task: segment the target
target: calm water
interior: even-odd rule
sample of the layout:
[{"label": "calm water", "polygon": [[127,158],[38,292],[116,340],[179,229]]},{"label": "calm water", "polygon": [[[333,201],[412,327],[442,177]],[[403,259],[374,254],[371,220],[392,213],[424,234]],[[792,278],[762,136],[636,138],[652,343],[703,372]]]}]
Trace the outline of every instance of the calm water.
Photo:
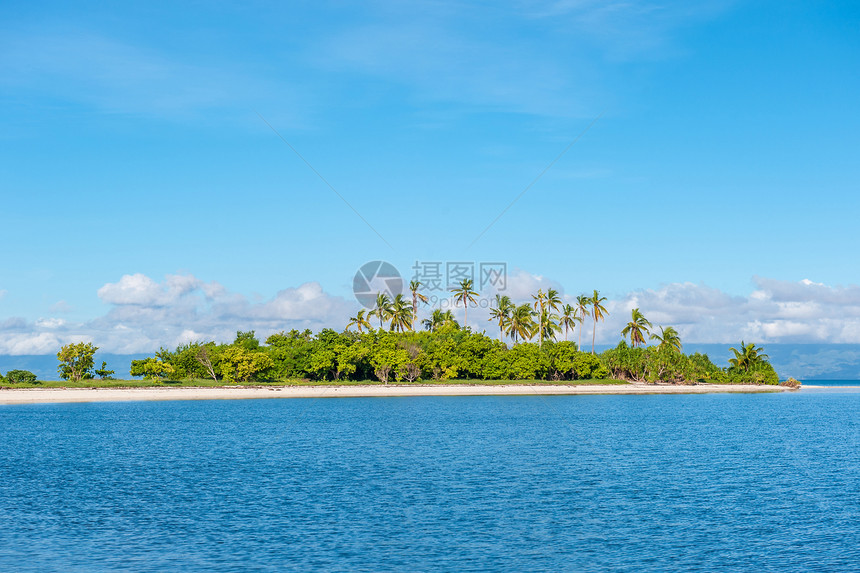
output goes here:
[{"label": "calm water", "polygon": [[776,395],[492,397],[219,401],[0,406],[0,570],[349,570],[547,571],[796,570],[843,571],[860,569],[860,392],[829,389]]}]

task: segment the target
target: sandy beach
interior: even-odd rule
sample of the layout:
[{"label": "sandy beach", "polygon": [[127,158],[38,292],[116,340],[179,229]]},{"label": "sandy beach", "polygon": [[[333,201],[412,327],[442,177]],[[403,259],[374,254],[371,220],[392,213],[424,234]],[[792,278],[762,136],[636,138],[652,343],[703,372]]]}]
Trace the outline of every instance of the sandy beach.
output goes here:
[{"label": "sandy beach", "polygon": [[568,385],[546,386],[515,385],[493,386],[467,385],[445,385],[333,386],[251,387],[118,388],[84,389],[16,389],[0,390],[0,404],[64,403],[85,402],[189,400],[224,399],[322,398],[357,397],[459,396],[518,395],[592,395],[601,394],[624,395],[649,394],[673,394],[779,392],[787,389],[775,386],[737,385],[697,385],[693,386],[630,384],[626,385]]}]

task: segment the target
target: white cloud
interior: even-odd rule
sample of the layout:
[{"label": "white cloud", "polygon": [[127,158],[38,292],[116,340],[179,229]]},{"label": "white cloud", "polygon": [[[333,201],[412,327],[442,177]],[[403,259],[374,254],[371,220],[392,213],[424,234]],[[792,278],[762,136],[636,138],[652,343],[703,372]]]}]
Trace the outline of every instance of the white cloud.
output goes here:
[{"label": "white cloud", "polygon": [[689,283],[667,285],[655,290],[636,291],[610,304],[611,315],[602,328],[605,332],[601,340],[610,343],[630,317],[629,310],[636,306],[655,324],[675,326],[684,340],[692,342],[735,342],[743,338],[764,342],[796,343],[803,342],[860,343],[860,286],[833,287],[807,280],[795,282],[759,277],[754,277],[756,288],[748,297],[732,296],[704,285]]},{"label": "white cloud", "polygon": [[[133,275],[125,275],[116,283],[109,283],[98,289],[98,297],[107,303],[117,305],[131,305],[155,307],[168,306],[176,303],[185,295],[202,287],[202,282],[190,275],[168,275],[164,283],[158,283],[143,274],[138,273]],[[218,292],[211,286],[202,292]]]},{"label": "white cloud", "polygon": [[66,321],[60,318],[39,318],[35,323],[36,326],[41,328],[48,329],[56,329],[61,327],[65,325]]},{"label": "white cloud", "polygon": [[32,323],[20,318],[11,318],[0,322],[0,354],[35,354],[56,352],[61,345],[82,340],[91,341],[105,351],[119,353],[151,352],[162,346],[171,347],[196,340],[231,341],[237,330],[255,330],[260,339],[280,330],[311,328],[314,332],[327,327],[342,329],[357,306],[355,302],[327,294],[318,283],[306,283],[295,288],[284,289],[269,300],[251,303],[244,295],[229,292],[219,283],[202,281],[191,275],[170,275],[160,282],[140,273],[122,276],[118,282],[106,284],[98,290],[98,296],[112,307],[105,315],[83,323],[71,324],[60,318],[42,318]]},{"label": "white cloud", "polygon": [[24,334],[16,334],[5,336],[0,344],[0,353],[12,355],[41,354],[48,354],[58,351],[60,344],[58,339],[55,335],[45,332],[40,333]]}]

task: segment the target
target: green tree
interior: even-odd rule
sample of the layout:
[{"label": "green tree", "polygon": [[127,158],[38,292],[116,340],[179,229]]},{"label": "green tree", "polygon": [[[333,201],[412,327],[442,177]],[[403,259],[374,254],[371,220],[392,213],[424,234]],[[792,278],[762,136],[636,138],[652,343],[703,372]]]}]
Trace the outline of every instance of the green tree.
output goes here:
[{"label": "green tree", "polygon": [[98,348],[91,343],[80,342],[66,345],[61,348],[57,355],[59,362],[58,370],[60,377],[67,380],[78,381],[85,379],[89,379],[93,377],[94,360],[94,355]]},{"label": "green tree", "polygon": [[392,303],[390,309],[389,317],[391,322],[389,327],[393,331],[397,331],[402,332],[410,328],[413,320],[413,308],[408,302],[402,294],[397,294]]},{"label": "green tree", "polygon": [[344,344],[337,349],[337,354],[338,376],[346,378],[355,376],[357,373],[369,370],[369,364],[367,364],[367,358],[370,352],[370,346],[360,339],[351,344]]},{"label": "green tree", "polygon": [[398,347],[397,342],[398,339],[396,335],[389,333],[382,333],[376,344],[373,347],[369,357],[374,373],[381,382],[387,384],[392,374],[399,380],[404,371],[404,367],[409,361],[409,355],[404,348]]},{"label": "green tree", "polygon": [[631,320],[621,332],[623,338],[629,335],[632,347],[636,347],[641,344],[645,344],[645,336],[650,333],[651,324],[643,315],[638,308],[633,308],[631,314]]},{"label": "green tree", "polygon": [[541,313],[539,317],[539,330],[541,339],[540,346],[542,347],[544,341],[549,340],[554,342],[557,334],[561,330],[557,322],[558,318],[556,314],[549,312],[547,307],[547,312]]},{"label": "green tree", "polygon": [[498,321],[500,332],[499,341],[503,339],[505,327],[510,318],[510,314],[515,306],[509,297],[496,294],[495,304],[490,310],[490,316],[489,321]]},{"label": "green tree", "polygon": [[562,303],[560,296],[557,290],[550,288],[546,294],[546,310],[545,315],[541,321],[541,327],[543,331],[543,339],[549,339],[555,341],[555,337],[560,331],[560,327],[557,321],[559,320],[558,312]]},{"label": "green tree", "polygon": [[558,312],[562,303],[560,296],[557,290],[551,288],[547,290],[546,297],[546,305],[549,312]]},{"label": "green tree", "polygon": [[513,308],[508,325],[510,334],[516,346],[518,339],[531,339],[536,328],[535,322],[533,318],[535,313],[529,304],[525,303]]},{"label": "green tree", "polygon": [[135,377],[142,376],[146,379],[160,380],[171,377],[175,374],[175,369],[170,363],[166,362],[160,358],[154,357],[149,357],[141,360],[132,360],[130,372],[131,376]]},{"label": "green tree", "polygon": [[268,370],[274,365],[270,356],[263,352],[250,350],[242,346],[230,345],[221,352],[221,370],[223,379],[228,382],[247,382]]},{"label": "green tree", "polygon": [[546,353],[550,361],[550,367],[553,379],[567,379],[571,380],[584,379],[601,379],[609,377],[609,372],[598,356],[588,353],[584,353],[577,350],[575,343],[567,341],[548,345]]},{"label": "green tree", "polygon": [[351,317],[349,322],[346,327],[347,331],[352,326],[356,326],[358,332],[361,333],[363,332],[363,327],[369,330],[372,328],[370,322],[365,316],[365,309],[360,309],[355,317]]},{"label": "green tree", "polygon": [[465,309],[464,322],[464,328],[468,328],[467,322],[468,312],[468,306],[469,302],[475,303],[476,301],[475,297],[480,294],[472,290],[473,282],[471,279],[463,279],[456,288],[451,289],[455,299],[455,305],[462,301]]},{"label": "green tree", "polygon": [[419,281],[413,279],[410,283],[409,288],[412,295],[412,321],[411,330],[415,331],[415,321],[417,317],[418,304],[421,303],[426,304],[428,301],[428,297],[419,291],[423,284]]},{"label": "green tree", "polygon": [[547,299],[546,295],[541,288],[539,289],[536,295],[531,295],[534,301],[533,306],[538,318],[538,326],[537,331],[539,338],[539,347],[543,347],[543,339],[544,329],[543,327],[545,319]]},{"label": "green tree", "polygon": [[668,348],[680,353],[682,350],[682,344],[678,332],[673,327],[669,326],[664,328],[660,326],[661,334],[650,334],[651,339],[659,341],[658,348],[663,349]]},{"label": "green tree", "polygon": [[194,361],[204,369],[205,376],[200,377],[210,377],[217,383],[216,365],[219,360],[219,353],[217,349],[217,345],[213,342],[203,344],[196,344],[190,349],[193,353]]},{"label": "green tree", "polygon": [[513,346],[505,355],[506,369],[505,378],[517,380],[535,380],[544,378],[547,374],[549,370],[549,359],[545,352],[536,344],[527,342]]},{"label": "green tree", "polygon": [[115,374],[115,370],[108,370],[107,367],[106,361],[103,361],[100,369],[95,371],[96,376],[103,380],[109,380],[113,379],[113,375]]},{"label": "green tree", "polygon": [[391,301],[387,294],[379,292],[377,295],[375,306],[368,314],[368,316],[376,316],[379,320],[381,330],[383,327],[383,322],[389,320],[391,309]]},{"label": "green tree", "polygon": [[237,331],[235,341],[234,339],[233,345],[242,347],[250,351],[256,351],[260,346],[260,342],[255,335],[255,331],[251,330],[252,331]]},{"label": "green tree", "polygon": [[591,316],[593,320],[593,331],[592,354],[594,354],[595,341],[596,337],[596,327],[598,320],[604,320],[608,313],[607,309],[603,306],[603,302],[607,300],[606,297],[600,297],[598,291],[595,289],[589,302],[591,306]]},{"label": "green tree", "polygon": [[731,368],[738,371],[747,372],[754,370],[758,366],[765,362],[769,358],[767,354],[764,354],[762,347],[756,347],[754,343],[747,344],[743,341],[741,341],[741,351],[733,347],[729,350],[734,353],[734,358],[729,358],[729,363]]},{"label": "green tree", "polygon": [[[270,335],[266,340],[268,347],[267,352],[274,362],[274,366],[271,374],[278,379],[282,380],[305,377],[308,371],[310,358],[316,348],[316,342],[313,337],[313,333],[308,329],[300,331],[294,329],[288,332],[282,332]],[[220,348],[219,350],[219,369],[220,365]]]},{"label": "green tree", "polygon": [[459,329],[459,326],[450,310],[443,311],[440,309],[435,309],[429,318],[422,321],[425,330],[432,332],[437,332],[442,326],[449,325]]},{"label": "green tree", "polygon": [[584,321],[585,316],[588,314],[588,308],[590,299],[587,295],[583,294],[576,297],[576,308],[579,318],[580,326],[577,346],[581,349],[581,338]]},{"label": "green tree", "polygon": [[562,308],[562,313],[559,320],[559,326],[564,328],[565,334],[565,341],[568,341],[568,333],[569,329],[575,329],[576,323],[581,322],[581,318],[578,315],[577,308],[569,304],[565,304]]}]

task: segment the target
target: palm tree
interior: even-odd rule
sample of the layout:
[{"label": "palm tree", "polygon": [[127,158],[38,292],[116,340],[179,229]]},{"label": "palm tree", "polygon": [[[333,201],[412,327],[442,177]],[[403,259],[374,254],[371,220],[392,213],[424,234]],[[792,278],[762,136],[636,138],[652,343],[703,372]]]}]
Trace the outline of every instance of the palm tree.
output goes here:
[{"label": "palm tree", "polygon": [[360,309],[355,317],[351,317],[349,322],[346,327],[347,331],[352,326],[356,326],[359,333],[363,332],[362,328],[366,328],[369,330],[372,328],[370,323],[365,316],[365,309]]},{"label": "palm tree", "polygon": [[542,328],[544,321],[546,302],[546,295],[541,288],[539,289],[536,295],[531,295],[534,300],[533,306],[538,315],[538,320],[540,328],[538,328],[539,340],[539,345],[542,347],[544,329]]},{"label": "palm tree", "polygon": [[441,326],[447,324],[451,324],[458,326],[456,321],[451,311],[447,310],[443,312],[441,309],[435,309],[430,318],[423,320],[422,323],[426,330],[434,332]]},{"label": "palm tree", "polygon": [[554,321],[559,318],[552,311],[558,311],[561,300],[557,290],[549,289],[545,294],[541,288],[538,293],[531,296],[534,300],[533,306],[538,315],[538,325],[539,343],[541,347],[545,337],[554,338],[556,332],[560,330],[558,324]]},{"label": "palm tree", "polygon": [[558,312],[562,302],[558,292],[554,289],[548,289],[546,296],[546,303],[549,311],[553,311]]},{"label": "palm tree", "polygon": [[454,295],[455,300],[455,304],[461,301],[463,302],[465,308],[464,325],[465,329],[467,326],[467,318],[468,302],[476,303],[475,297],[480,293],[471,290],[473,286],[473,281],[470,279],[463,279],[457,288],[451,289],[451,291]]},{"label": "palm tree", "polygon": [[530,339],[533,335],[535,324],[533,319],[534,313],[531,306],[526,303],[513,308],[511,314],[508,324],[508,331],[516,344],[518,338],[523,338]]},{"label": "palm tree", "polygon": [[409,288],[412,294],[412,309],[413,309],[412,326],[413,332],[415,328],[415,320],[417,317],[418,302],[427,304],[429,297],[417,291],[424,285],[419,281],[413,279],[410,283]]},{"label": "palm tree", "polygon": [[377,316],[380,322],[380,329],[383,328],[383,321],[388,320],[390,315],[391,301],[387,294],[379,292],[377,295],[375,306],[368,314],[368,316]]},{"label": "palm tree", "polygon": [[635,348],[637,345],[645,343],[645,336],[650,333],[651,324],[636,307],[632,311],[632,319],[621,332],[622,337],[629,336],[631,340],[631,345]]},{"label": "palm tree", "polygon": [[557,322],[559,316],[553,313],[545,312],[539,318],[539,329],[541,336],[541,341],[548,339],[554,340],[558,332],[560,332],[560,328]]},{"label": "palm tree", "polygon": [[746,344],[742,340],[741,345],[741,352],[734,348],[729,348],[734,354],[734,358],[728,359],[732,368],[742,371],[748,371],[753,369],[767,359],[768,355],[763,353],[763,347],[756,347],[754,343]]},{"label": "palm tree", "polygon": [[559,327],[564,327],[565,335],[565,341],[568,341],[568,329],[575,329],[576,323],[583,320],[577,315],[577,308],[569,304],[565,304],[562,308],[562,313],[560,317]]},{"label": "palm tree", "polygon": [[403,296],[402,294],[398,294],[392,303],[389,311],[390,327],[391,331],[398,331],[402,332],[409,328],[413,320],[413,308]]},{"label": "palm tree", "polygon": [[659,335],[651,333],[650,338],[654,340],[658,340],[660,342],[659,347],[660,349],[669,348],[678,352],[682,352],[682,344],[678,332],[672,327],[670,326],[665,328],[660,327],[661,332]]},{"label": "palm tree", "polygon": [[581,350],[581,338],[584,318],[588,312],[589,298],[587,295],[583,294],[577,297],[576,302],[580,325],[577,348]]},{"label": "palm tree", "polygon": [[589,303],[592,305],[591,314],[593,321],[593,333],[592,354],[595,354],[594,350],[596,334],[596,325],[598,320],[603,320],[608,314],[608,312],[602,303],[607,300],[606,297],[600,297],[598,291],[595,289]]},{"label": "palm tree", "polygon": [[496,293],[495,306],[490,309],[490,316],[489,321],[498,320],[500,331],[500,342],[503,338],[504,334],[504,328],[509,319],[511,312],[515,305],[507,295],[503,296]]}]

